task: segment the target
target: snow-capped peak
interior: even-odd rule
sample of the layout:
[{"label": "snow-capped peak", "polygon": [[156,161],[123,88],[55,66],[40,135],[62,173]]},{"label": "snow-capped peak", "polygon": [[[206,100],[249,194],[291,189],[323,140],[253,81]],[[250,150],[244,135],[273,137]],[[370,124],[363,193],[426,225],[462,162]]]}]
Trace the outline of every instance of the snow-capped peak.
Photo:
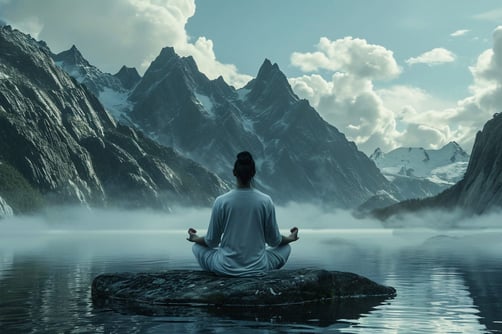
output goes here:
[{"label": "snow-capped peak", "polygon": [[[380,149],[376,149],[370,157],[386,176],[391,176],[395,175],[404,176],[409,176],[421,178],[432,178],[433,181],[439,181],[451,183],[457,182],[463,175],[469,159],[469,155],[455,142],[451,142],[437,150],[428,150],[421,147],[403,147],[395,149],[387,153],[383,153]],[[447,172],[450,168],[451,172]]]}]

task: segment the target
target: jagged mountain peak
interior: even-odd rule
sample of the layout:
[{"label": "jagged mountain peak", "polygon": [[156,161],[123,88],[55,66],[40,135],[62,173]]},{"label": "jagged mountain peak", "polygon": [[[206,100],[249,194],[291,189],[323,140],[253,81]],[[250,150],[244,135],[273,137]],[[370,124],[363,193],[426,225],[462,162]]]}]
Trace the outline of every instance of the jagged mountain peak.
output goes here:
[{"label": "jagged mountain peak", "polygon": [[166,47],[162,48],[160,53],[158,57],[156,58],[165,59],[169,59],[174,58],[178,59],[179,57],[175,51],[173,47]]},{"label": "jagged mountain peak", "polygon": [[[179,56],[172,47],[164,47],[160,53],[150,65],[139,84],[135,87],[130,97],[131,101],[137,101],[142,99],[147,96],[155,95],[158,89],[161,91],[167,89],[162,85],[171,82],[175,82],[177,87],[177,93],[186,96],[192,95],[189,91],[195,90],[197,87],[209,85],[210,81],[204,74],[199,71],[194,59],[190,56],[186,57]],[[152,90],[152,86],[157,88]]]},{"label": "jagged mountain peak", "polygon": [[114,76],[115,77],[120,80],[125,89],[132,89],[141,79],[141,77],[135,67],[128,67],[124,65]]},{"label": "jagged mountain peak", "polygon": [[279,83],[282,81],[283,84],[288,82],[286,77],[279,67],[278,63],[273,63],[269,59],[265,59],[258,72],[257,76],[255,80],[265,82],[274,81],[275,83]]},{"label": "jagged mountain peak", "polygon": [[84,58],[82,54],[79,50],[74,44],[70,49],[61,52],[55,55],[53,58],[56,62],[63,62],[68,65],[75,66],[83,65],[84,66],[90,66],[89,62]]},{"label": "jagged mountain peak", "polygon": [[174,65],[179,66],[180,62],[185,65],[185,69],[195,70],[198,71],[198,68],[195,61],[192,56],[182,57],[178,55],[173,47],[164,47],[156,58],[151,64],[147,72],[151,69],[156,70],[162,69],[167,67],[171,67]]},{"label": "jagged mountain peak", "polygon": [[279,67],[277,63],[272,64],[272,62],[267,58],[266,58],[260,68],[257,77],[257,79],[263,80],[267,78],[280,71]]},{"label": "jagged mountain peak", "polygon": [[156,58],[152,62],[145,73],[144,78],[147,78],[152,73],[164,71],[168,67],[174,62],[180,61],[180,58],[175,52],[173,47],[164,47]]},{"label": "jagged mountain peak", "polygon": [[273,64],[269,59],[265,59],[258,72],[257,77],[249,82],[244,88],[245,90],[249,90],[248,99],[263,106],[268,105],[271,103],[279,103],[285,106],[287,106],[300,100],[298,97],[293,91],[287,79],[287,78],[276,63]]}]

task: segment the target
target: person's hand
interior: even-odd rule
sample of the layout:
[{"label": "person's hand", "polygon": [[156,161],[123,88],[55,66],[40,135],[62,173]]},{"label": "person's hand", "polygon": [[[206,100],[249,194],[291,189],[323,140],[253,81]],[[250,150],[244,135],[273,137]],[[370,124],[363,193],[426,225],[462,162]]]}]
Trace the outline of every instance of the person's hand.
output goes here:
[{"label": "person's hand", "polygon": [[290,229],[291,234],[289,235],[289,239],[290,238],[294,241],[298,240],[299,239],[298,234],[298,228],[296,227],[294,227]]},{"label": "person's hand", "polygon": [[188,236],[187,240],[191,242],[195,242],[198,237],[197,232],[195,229],[191,228],[189,228],[188,231],[189,236]]}]

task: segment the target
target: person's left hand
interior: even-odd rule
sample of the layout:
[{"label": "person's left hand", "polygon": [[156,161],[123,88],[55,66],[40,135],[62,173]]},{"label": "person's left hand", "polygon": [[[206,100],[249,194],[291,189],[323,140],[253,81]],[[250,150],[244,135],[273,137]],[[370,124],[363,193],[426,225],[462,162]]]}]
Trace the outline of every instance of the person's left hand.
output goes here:
[{"label": "person's left hand", "polygon": [[299,239],[298,234],[298,228],[296,227],[294,227],[290,229],[291,234],[289,235],[289,239],[290,238],[294,241],[298,240]]}]

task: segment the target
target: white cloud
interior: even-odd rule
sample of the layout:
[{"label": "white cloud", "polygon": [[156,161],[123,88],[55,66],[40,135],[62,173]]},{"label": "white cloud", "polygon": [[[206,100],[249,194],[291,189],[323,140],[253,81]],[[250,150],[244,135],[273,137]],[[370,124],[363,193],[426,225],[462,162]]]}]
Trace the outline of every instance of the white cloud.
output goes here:
[{"label": "white cloud", "polygon": [[493,114],[501,111],[502,101],[502,26],[498,26],[493,33],[493,48],[485,51],[479,56],[476,64],[470,68],[474,80],[470,88],[472,95],[458,102],[458,105],[452,118],[452,121],[458,123],[459,127],[456,134],[460,143],[464,142],[466,147],[472,146],[477,131],[481,129],[486,122],[491,118]]},{"label": "white cloud", "polygon": [[9,2],[0,1],[0,11],[5,21],[17,28],[47,42],[54,52],[65,50],[75,43],[89,61],[105,71],[115,73],[123,64],[136,67],[140,72],[144,71],[164,46],[173,46],[178,53],[183,56],[191,55],[195,58],[200,70],[213,79],[221,75],[231,84],[241,85],[249,80],[249,76],[239,74],[234,65],[224,64],[215,59],[212,41],[202,36],[192,43],[184,28],[188,19],[194,15],[196,9],[194,0],[106,0],[71,1],[49,0],[17,0]]},{"label": "white cloud", "polygon": [[[380,46],[367,44],[365,40],[346,38],[332,42],[323,38],[317,46],[318,51],[314,53],[295,53],[291,59],[293,64],[310,70],[330,70],[334,72],[330,81],[326,80],[318,74],[312,74],[290,79],[293,88],[300,97],[307,98],[323,117],[338,128],[363,151],[368,154],[378,147],[386,151],[401,146],[420,146],[435,148],[446,143],[452,131],[448,126],[438,126],[444,124],[451,115],[447,112],[435,112],[449,106],[445,102],[431,97],[427,92],[416,88],[404,86],[395,86],[385,89],[376,90],[373,83],[378,80],[391,79],[401,72],[392,52]],[[428,112],[421,112],[417,110],[424,110]],[[367,64],[380,64],[373,66]]]},{"label": "white cloud", "polygon": [[362,77],[374,80],[386,80],[394,78],[399,75],[401,71],[394,58],[392,52],[379,45],[368,44],[367,40],[349,37],[332,41],[325,37],[322,37],[316,47],[318,51],[312,53],[308,52],[306,53],[294,52],[291,57],[291,63],[305,72],[312,72],[321,69],[325,69],[333,71],[347,72],[359,77]]},{"label": "white cloud", "polygon": [[307,98],[323,117],[326,120],[337,127],[348,136],[351,140],[355,141],[359,148],[366,152],[370,152],[375,149],[377,145],[384,148],[395,147],[394,137],[398,135],[395,130],[396,126],[394,118],[390,110],[385,108],[380,97],[374,92],[371,80],[337,72],[333,76],[331,81],[327,81],[317,74],[290,79],[290,83],[297,94],[303,98]]},{"label": "white cloud", "polygon": [[[351,140],[355,141],[359,148],[368,154],[378,147],[385,151],[401,146],[419,146],[427,148],[438,148],[451,141],[457,141],[468,152],[472,147],[476,134],[495,112],[501,112],[502,100],[502,26],[495,28],[493,35],[493,48],[481,53],[475,65],[470,68],[474,80],[470,88],[471,95],[457,102],[438,99],[425,90],[410,86],[400,85],[389,86],[384,89],[374,89],[374,81],[386,77],[381,75],[367,76],[364,71],[360,71],[365,65],[356,62],[366,62],[364,57],[354,58],[349,61],[327,62],[322,59],[330,59],[324,48],[318,48],[325,57],[311,57],[309,53],[299,54],[292,58],[293,65],[301,66],[295,62],[300,54],[310,61],[311,69],[333,70],[333,74],[329,81],[316,73],[289,79],[294,90],[301,98],[307,98],[322,116],[326,120],[335,126]],[[421,59],[429,63],[440,58],[431,53]],[[338,59],[343,59],[351,52],[343,52],[348,48],[338,48]],[[328,43],[332,45],[340,45],[345,43]],[[450,55],[442,51],[437,54]],[[334,63],[338,66],[325,66]],[[383,53],[392,55],[391,51]]]},{"label": "white cloud", "polygon": [[459,30],[458,30],[450,34],[451,37],[459,37],[465,35],[469,32],[471,31],[467,29],[461,29]]},{"label": "white cloud", "polygon": [[199,69],[210,78],[214,79],[221,75],[225,80],[228,83],[238,88],[242,87],[253,78],[250,76],[239,73],[237,67],[232,64],[223,64],[217,60],[213,48],[213,42],[205,37],[199,37],[195,43],[183,43],[175,47],[177,52],[182,55],[189,55],[193,56]]},{"label": "white cloud", "polygon": [[431,50],[424,53],[417,57],[413,57],[406,60],[406,63],[410,65],[419,64],[426,64],[430,66],[435,65],[452,62],[455,61],[456,58],[455,54],[448,50],[443,48],[435,48]]}]

